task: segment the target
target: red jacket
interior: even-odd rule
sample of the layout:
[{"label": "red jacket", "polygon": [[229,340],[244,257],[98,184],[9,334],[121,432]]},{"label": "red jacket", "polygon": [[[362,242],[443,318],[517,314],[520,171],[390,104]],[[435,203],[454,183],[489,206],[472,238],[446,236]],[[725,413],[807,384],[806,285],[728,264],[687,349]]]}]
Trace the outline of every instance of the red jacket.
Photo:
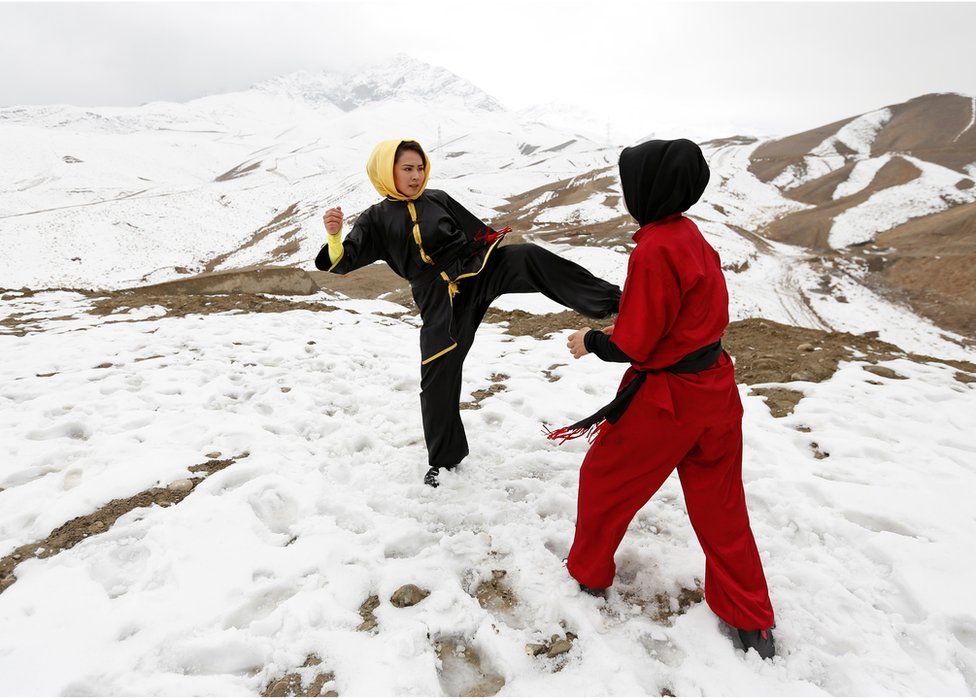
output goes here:
[{"label": "red jacket", "polygon": [[[721,338],[728,324],[728,293],[718,253],[707,243],[692,219],[676,214],[641,228],[633,237],[637,245],[630,255],[619,313],[611,339],[641,369],[661,369],[677,362],[688,354]],[[730,356],[725,351],[713,367],[696,374],[650,373],[633,402],[663,409],[681,423],[708,425],[739,420],[743,414]],[[633,366],[624,375],[621,388],[634,377]]]}]

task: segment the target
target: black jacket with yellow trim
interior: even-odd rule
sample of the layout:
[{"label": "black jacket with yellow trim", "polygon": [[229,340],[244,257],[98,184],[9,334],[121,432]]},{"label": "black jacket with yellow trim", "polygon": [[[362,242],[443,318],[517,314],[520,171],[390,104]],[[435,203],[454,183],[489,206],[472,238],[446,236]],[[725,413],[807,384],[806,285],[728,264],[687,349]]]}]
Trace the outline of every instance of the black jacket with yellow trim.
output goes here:
[{"label": "black jacket with yellow trim", "polygon": [[328,245],[323,246],[315,260],[316,268],[339,274],[345,274],[382,259],[399,276],[413,283],[432,267],[421,255],[421,248],[434,263],[457,256],[463,249],[467,253],[447,267],[444,275],[448,278],[412,287],[414,298],[423,320],[421,331],[421,349],[422,363],[428,363],[454,349],[455,341],[452,330],[452,302],[448,281],[477,274],[484,268],[491,250],[498,243],[475,246],[475,253],[470,254],[470,243],[493,233],[492,229],[443,191],[426,189],[414,202],[421,240],[416,238],[407,202],[390,199],[385,199],[363,211],[342,243],[343,249],[339,260],[330,259]]}]

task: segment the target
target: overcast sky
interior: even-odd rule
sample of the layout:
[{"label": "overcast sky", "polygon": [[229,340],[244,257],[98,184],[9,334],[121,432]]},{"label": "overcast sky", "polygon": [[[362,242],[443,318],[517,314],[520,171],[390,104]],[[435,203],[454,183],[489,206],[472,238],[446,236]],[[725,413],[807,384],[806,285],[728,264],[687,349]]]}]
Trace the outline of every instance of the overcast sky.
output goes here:
[{"label": "overcast sky", "polygon": [[425,2],[403,2],[235,3],[0,3],[0,105],[67,103],[86,106],[133,105],[156,100],[183,101],[208,94],[244,89],[255,82],[300,69],[351,68],[402,52],[454,71],[513,108],[553,101],[579,105],[637,135],[672,127],[719,136],[737,132],[790,133],[931,92],[976,94],[975,43],[976,4],[721,3],[581,2]]}]

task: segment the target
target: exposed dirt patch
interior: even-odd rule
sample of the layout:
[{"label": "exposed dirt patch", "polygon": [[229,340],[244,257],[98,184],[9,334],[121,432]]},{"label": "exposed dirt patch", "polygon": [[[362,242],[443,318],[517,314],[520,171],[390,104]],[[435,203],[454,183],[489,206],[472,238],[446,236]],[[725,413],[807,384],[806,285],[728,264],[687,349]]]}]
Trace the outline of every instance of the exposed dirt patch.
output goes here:
[{"label": "exposed dirt patch", "polygon": [[482,581],[475,590],[475,596],[482,608],[493,613],[507,615],[517,606],[518,602],[513,590],[504,582],[508,572],[504,570],[493,570],[491,579]]},{"label": "exposed dirt patch", "polygon": [[308,272],[315,283],[324,290],[340,293],[351,298],[359,298],[382,299],[411,308],[415,306],[408,282],[396,274],[384,263],[369,265],[347,275],[340,275],[324,271]]},{"label": "exposed dirt patch", "polygon": [[613,324],[615,316],[601,320],[590,319],[573,311],[565,311],[548,314],[534,314],[519,310],[503,311],[491,307],[485,315],[484,321],[497,323],[502,322],[508,322],[508,333],[514,336],[527,335],[539,339],[543,339],[550,334],[566,329],[576,330],[585,327],[600,329]]},{"label": "exposed dirt patch", "polygon": [[820,382],[832,377],[840,361],[861,361],[871,364],[901,358],[917,362],[945,364],[967,373],[976,372],[976,364],[966,361],[945,359],[905,352],[896,346],[878,339],[876,331],[858,335],[849,333],[828,331],[790,326],[763,319],[749,319],[730,323],[723,341],[735,359],[737,382],[746,384],[781,383],[792,381]]},{"label": "exposed dirt patch", "polygon": [[167,486],[150,488],[130,497],[112,500],[92,513],[73,519],[54,530],[42,540],[20,546],[10,554],[0,560],[0,594],[17,580],[13,573],[17,565],[31,558],[45,559],[70,548],[89,537],[103,532],[110,528],[118,518],[134,509],[156,505],[167,507],[177,504],[190,494],[203,480],[248,455],[245,453],[228,459],[212,459],[187,469],[196,476],[175,481]]},{"label": "exposed dirt patch", "polygon": [[763,182],[770,182],[790,166],[801,164],[805,156],[827,138],[833,135],[842,127],[855,118],[855,116],[784,138],[766,142],[757,147],[753,152],[748,169]]},{"label": "exposed dirt patch", "polygon": [[823,451],[820,447],[817,442],[811,442],[809,446],[813,453],[815,459],[822,460],[827,458],[831,455],[827,452]]},{"label": "exposed dirt patch", "polygon": [[321,659],[314,655],[308,655],[301,669],[289,673],[280,678],[271,680],[260,695],[266,697],[335,697],[339,696],[335,689],[335,678],[334,673],[321,669]]},{"label": "exposed dirt patch", "polygon": [[768,388],[752,388],[749,395],[758,395],[763,396],[772,416],[776,418],[784,417],[792,413],[798,403],[804,396],[802,392],[797,390],[782,388],[766,387]]},{"label": "exposed dirt patch", "polygon": [[393,606],[399,608],[404,608],[414,606],[427,598],[430,594],[429,590],[425,590],[414,584],[406,584],[395,590],[391,597],[390,601]]},{"label": "exposed dirt patch", "polygon": [[248,313],[278,313],[294,310],[307,310],[321,312],[339,310],[334,306],[324,303],[306,302],[270,297],[255,293],[213,294],[197,295],[175,294],[165,294],[159,295],[144,293],[139,290],[117,292],[107,296],[96,298],[90,313],[99,316],[108,316],[127,313],[130,309],[148,306],[162,306],[166,312],[158,317],[183,317],[193,314],[203,315],[236,311]]},{"label": "exposed dirt patch", "polygon": [[132,288],[126,291],[135,291],[150,295],[171,295],[184,294],[189,295],[239,293],[259,293],[281,295],[310,295],[319,292],[320,288],[314,281],[307,271],[298,268],[261,265],[220,272],[212,272],[162,283]]},{"label": "exposed dirt patch", "polygon": [[375,610],[379,607],[380,603],[377,595],[370,595],[359,608],[359,613],[363,621],[357,628],[358,631],[371,632],[378,626],[378,621],[374,614]]},{"label": "exposed dirt patch", "polygon": [[439,661],[438,676],[443,692],[447,696],[469,697],[494,696],[505,686],[505,680],[501,675],[485,665],[476,649],[464,638],[443,638],[435,642],[434,647]]},{"label": "exposed dirt patch", "polygon": [[735,359],[737,382],[746,384],[781,383],[792,381],[821,382],[830,378],[835,372],[840,362],[858,359],[875,362],[908,356],[902,350],[871,335],[857,335],[790,326],[763,319],[749,319],[730,323],[722,342]]},{"label": "exposed dirt patch", "polygon": [[[544,656],[548,658],[556,658],[564,655],[572,649],[574,641],[579,637],[571,632],[567,632],[562,638],[557,634],[553,634],[548,641],[527,644],[525,648],[526,654],[532,656]],[[564,666],[564,662],[556,664],[554,669],[558,671]]]},{"label": "exposed dirt patch", "polygon": [[692,589],[681,588],[676,595],[662,592],[656,594],[649,600],[642,597],[635,593],[625,591],[620,594],[622,601],[639,606],[644,614],[649,616],[656,621],[671,626],[674,622],[675,618],[683,614],[693,605],[701,603],[704,599],[704,591],[700,582],[696,580],[696,587]]},{"label": "exposed dirt patch", "polygon": [[212,272],[234,255],[256,245],[269,236],[293,224],[293,220],[300,212],[298,202],[294,202],[273,217],[268,223],[254,231],[248,239],[237,247],[214,258],[204,264],[204,272]]},{"label": "exposed dirt patch", "polygon": [[543,374],[546,378],[548,382],[554,382],[561,378],[554,374],[554,370],[558,368],[563,366],[567,366],[567,364],[553,364],[545,370],[544,369]]},{"label": "exposed dirt patch", "polygon": [[489,380],[492,382],[488,388],[473,391],[473,400],[460,403],[460,409],[464,410],[468,409],[475,410],[480,409],[482,400],[492,395],[505,391],[506,387],[503,382],[511,377],[504,374],[493,373]]},{"label": "exposed dirt patch", "polygon": [[229,170],[215,177],[215,182],[222,182],[232,180],[243,176],[259,167],[262,161],[257,161],[250,164],[240,163]]},{"label": "exposed dirt patch", "polygon": [[914,309],[940,326],[970,338],[976,338],[976,202],[955,207],[939,213],[913,220],[878,235],[876,241],[854,254],[854,259],[859,260],[871,271],[879,290],[907,303]]}]

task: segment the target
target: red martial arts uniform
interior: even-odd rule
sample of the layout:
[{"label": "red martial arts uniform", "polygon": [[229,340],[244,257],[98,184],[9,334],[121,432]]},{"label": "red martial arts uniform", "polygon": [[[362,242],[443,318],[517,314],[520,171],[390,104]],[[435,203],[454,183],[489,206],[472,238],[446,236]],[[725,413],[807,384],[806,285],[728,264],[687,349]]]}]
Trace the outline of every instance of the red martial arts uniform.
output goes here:
[{"label": "red martial arts uniform", "polygon": [[571,576],[589,588],[609,588],[615,573],[614,555],[632,519],[677,467],[689,516],[706,556],[705,597],[713,612],[736,629],[758,630],[773,627],[773,613],[759,556],[749,523],[741,477],[742,451],[741,406],[730,357],[724,350],[714,366],[698,373],[682,374],[656,371],[672,365],[690,353],[720,339],[728,323],[728,295],[719,257],[690,219],[677,213],[638,230],[611,341],[635,362],[622,378],[621,389],[635,376],[634,368],[651,371],[624,413],[615,423],[604,422],[581,467],[576,535],[567,563]]}]

